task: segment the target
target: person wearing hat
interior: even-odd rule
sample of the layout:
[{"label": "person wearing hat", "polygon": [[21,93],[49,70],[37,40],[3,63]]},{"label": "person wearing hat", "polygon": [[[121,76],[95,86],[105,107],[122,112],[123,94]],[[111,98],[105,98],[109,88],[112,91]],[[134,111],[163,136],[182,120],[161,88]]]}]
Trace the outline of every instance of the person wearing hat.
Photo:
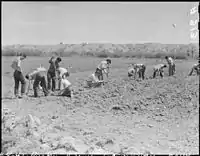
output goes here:
[{"label": "person wearing hat", "polygon": [[50,65],[47,73],[48,89],[53,91],[54,92],[56,88],[56,71],[59,67],[59,63],[63,60],[59,57],[58,57],[55,59],[53,55],[49,61]]},{"label": "person wearing hat", "polygon": [[101,61],[99,65],[97,66],[96,71],[96,72],[100,74],[98,76],[99,80],[103,80],[103,74],[106,74],[107,79],[108,77],[109,70],[111,63],[111,59],[108,59]]},{"label": "person wearing hat", "polygon": [[153,78],[155,78],[157,74],[158,73],[161,77],[162,79],[164,75],[164,73],[163,69],[167,67],[167,65],[165,64],[157,64],[159,65],[155,65],[153,68]]},{"label": "person wearing hat", "polygon": [[165,58],[169,66],[169,76],[173,76],[175,72],[175,65],[174,60],[170,57],[166,56]]},{"label": "person wearing hat", "polygon": [[[26,57],[26,55],[25,54],[21,54],[16,58],[14,59],[11,65],[11,66],[14,70],[14,75],[13,73],[15,85],[14,88],[14,94],[16,98],[21,98],[25,96],[26,84],[25,77],[24,79],[23,72],[21,67],[21,63]],[[21,97],[18,92],[19,92],[19,83],[21,83]]]}]

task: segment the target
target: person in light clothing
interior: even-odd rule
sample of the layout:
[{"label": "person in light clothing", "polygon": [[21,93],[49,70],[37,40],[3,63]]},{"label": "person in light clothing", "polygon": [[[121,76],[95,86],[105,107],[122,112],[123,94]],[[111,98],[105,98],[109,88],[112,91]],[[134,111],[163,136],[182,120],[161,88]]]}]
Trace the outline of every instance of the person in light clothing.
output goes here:
[{"label": "person in light clothing", "polygon": [[38,97],[38,92],[39,86],[41,86],[43,90],[45,96],[48,96],[49,93],[47,89],[46,82],[46,77],[47,71],[44,67],[40,67],[38,68],[30,73],[29,73],[25,76],[27,80],[28,78],[29,82],[27,93],[28,96],[28,94],[30,89],[31,81],[34,81],[33,86],[34,93],[34,97]]},{"label": "person in light clothing", "polygon": [[70,67],[67,69],[62,67],[60,67],[57,69],[58,77],[58,88],[60,91],[61,85],[61,81],[64,75],[66,78],[70,76],[70,73],[68,69],[70,68],[72,67]]},{"label": "person in light clothing", "polygon": [[[14,70],[14,75],[13,73],[15,84],[14,89],[14,93],[15,97],[20,98],[24,96],[25,94],[26,87],[26,83],[25,79],[23,75],[23,72],[21,66],[21,61],[23,61],[26,57],[26,55],[25,54],[21,54],[16,58],[14,59],[11,65],[11,66]],[[19,83],[21,83],[21,96],[19,96]]]},{"label": "person in light clothing", "polygon": [[159,65],[155,65],[153,68],[153,78],[155,78],[157,74],[158,73],[161,77],[162,79],[164,75],[164,73],[163,69],[167,67],[167,65],[165,64],[157,64]]},{"label": "person in light clothing", "polygon": [[136,77],[136,71],[134,67],[134,64],[130,64],[130,66],[128,68],[128,76],[129,78],[133,76],[134,76],[134,80]]},{"label": "person in light clothing", "polygon": [[106,59],[106,60],[101,61],[99,65],[97,66],[96,71],[98,74],[99,72],[99,77],[98,75],[99,80],[103,80],[104,78],[103,79],[103,74],[106,74],[107,78],[108,78],[109,69],[111,64],[111,60],[110,59]]},{"label": "person in light clothing", "polygon": [[62,89],[58,92],[58,96],[65,96],[73,98],[71,97],[73,97],[72,86],[72,85],[67,78],[68,76],[65,74],[63,74],[61,80],[61,88],[59,89]]},{"label": "person in light clothing", "polygon": [[193,72],[197,72],[196,73],[198,76],[200,73],[200,64],[198,63],[199,64],[194,64],[189,74],[190,77],[193,73]]},{"label": "person in light clothing", "polygon": [[175,73],[175,65],[174,60],[170,57],[166,56],[165,58],[169,66],[169,76],[173,76]]},{"label": "person in light clothing", "polygon": [[104,81],[99,79],[99,77],[102,73],[98,70],[96,71],[94,72],[96,73],[93,73],[88,77],[87,84],[88,87],[97,87],[101,85]]}]

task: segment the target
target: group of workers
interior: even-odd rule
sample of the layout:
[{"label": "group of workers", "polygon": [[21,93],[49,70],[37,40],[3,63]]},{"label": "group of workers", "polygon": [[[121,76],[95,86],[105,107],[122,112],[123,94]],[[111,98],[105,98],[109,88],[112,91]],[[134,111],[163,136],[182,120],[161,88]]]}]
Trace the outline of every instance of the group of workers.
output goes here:
[{"label": "group of workers", "polygon": [[[14,59],[11,66],[14,70],[14,82],[15,80],[14,93],[16,98],[21,98],[28,95],[30,88],[30,87],[33,82],[34,97],[38,97],[38,92],[39,88],[42,89],[45,96],[51,95],[64,96],[72,97],[73,95],[71,86],[72,86],[68,79],[70,75],[70,69],[71,67],[66,68],[60,67],[59,63],[63,60],[59,57],[55,58],[56,57],[52,57],[49,61],[50,65],[48,70],[47,70],[42,66],[32,71],[24,76],[23,73],[21,66],[21,61],[25,59],[27,55],[21,54],[15,59]],[[95,87],[100,86],[105,83],[103,75],[105,74],[108,79],[108,77],[109,72],[111,63],[111,59],[107,59],[100,62],[95,71],[95,72],[90,75],[87,80],[87,86],[90,87]],[[130,77],[134,76],[134,78],[138,75],[140,76],[138,77],[144,80],[146,67],[144,64],[131,64],[131,65],[128,69],[128,77]],[[154,79],[158,73],[161,77],[163,77],[164,69],[168,66],[165,64],[158,64],[153,67],[153,77]],[[175,64],[172,58],[167,56],[165,58],[168,64],[169,68],[169,76],[171,76],[175,74]],[[198,64],[194,64],[190,73],[189,74],[190,77],[195,70],[198,76],[199,74],[199,61]],[[58,88],[59,92],[57,94],[55,93],[56,89],[56,83],[58,79]],[[21,96],[19,96],[19,83],[21,83]],[[29,82],[27,92],[26,91],[26,78]]]},{"label": "group of workers", "polygon": [[[140,76],[138,77],[144,80],[145,76],[145,74],[146,66],[143,64],[130,64],[129,68],[128,69],[128,77],[132,77],[132,75],[135,79],[138,74]],[[154,78],[158,75],[163,78],[164,74],[164,68],[168,67],[167,66],[166,64],[158,64],[153,67],[153,78]],[[173,76],[175,73],[175,64],[172,58],[167,56],[165,58],[169,67],[169,76]]]}]

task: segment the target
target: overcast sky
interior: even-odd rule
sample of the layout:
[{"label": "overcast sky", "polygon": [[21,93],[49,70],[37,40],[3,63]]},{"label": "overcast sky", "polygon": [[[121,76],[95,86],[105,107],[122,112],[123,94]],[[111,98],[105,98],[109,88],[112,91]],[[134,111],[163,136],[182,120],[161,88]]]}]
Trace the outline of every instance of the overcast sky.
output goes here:
[{"label": "overcast sky", "polygon": [[[95,42],[124,43],[158,42],[161,43],[187,43],[191,42],[190,33],[191,26],[189,24],[190,19],[194,19],[197,18],[197,14],[193,16],[189,14],[190,9],[197,4],[193,2],[176,3],[164,2],[160,3],[152,2],[151,3],[139,2],[108,3],[102,2],[47,2],[2,2],[2,45],[15,44],[59,44],[60,42],[69,43]],[[171,25],[176,24],[175,28]]]}]

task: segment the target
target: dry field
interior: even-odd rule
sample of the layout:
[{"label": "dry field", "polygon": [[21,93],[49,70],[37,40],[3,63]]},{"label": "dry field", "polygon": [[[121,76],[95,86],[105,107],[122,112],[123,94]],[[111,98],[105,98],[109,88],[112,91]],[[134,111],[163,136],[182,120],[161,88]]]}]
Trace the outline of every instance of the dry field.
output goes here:
[{"label": "dry field", "polygon": [[[51,154],[55,153],[59,154],[66,153],[86,153],[95,154],[95,153],[134,154],[199,154],[199,77],[196,76],[186,77],[189,72],[191,67],[196,61],[186,61],[176,60],[176,73],[174,77],[168,77],[166,68],[164,78],[151,79],[152,73],[152,66],[158,63],[165,62],[165,60],[147,59],[112,59],[112,66],[110,78],[105,86],[101,88],[85,89],[83,86],[85,78],[94,70],[100,59],[75,57],[67,58],[63,58],[61,66],[67,67],[70,63],[73,66],[72,73],[69,79],[74,85],[74,99],[70,99],[66,97],[58,97],[54,96],[35,98],[31,97],[34,91],[30,91],[30,97],[23,99],[12,99],[14,81],[12,77],[12,70],[10,66],[12,57],[2,57],[2,64],[2,152],[17,153],[47,153]],[[127,79],[127,65],[134,62],[144,63],[147,65],[146,78],[144,81],[132,80]],[[24,62],[24,72],[26,73],[42,64],[48,69],[48,57],[28,57]],[[36,119],[28,120],[28,114],[30,114]]]}]

